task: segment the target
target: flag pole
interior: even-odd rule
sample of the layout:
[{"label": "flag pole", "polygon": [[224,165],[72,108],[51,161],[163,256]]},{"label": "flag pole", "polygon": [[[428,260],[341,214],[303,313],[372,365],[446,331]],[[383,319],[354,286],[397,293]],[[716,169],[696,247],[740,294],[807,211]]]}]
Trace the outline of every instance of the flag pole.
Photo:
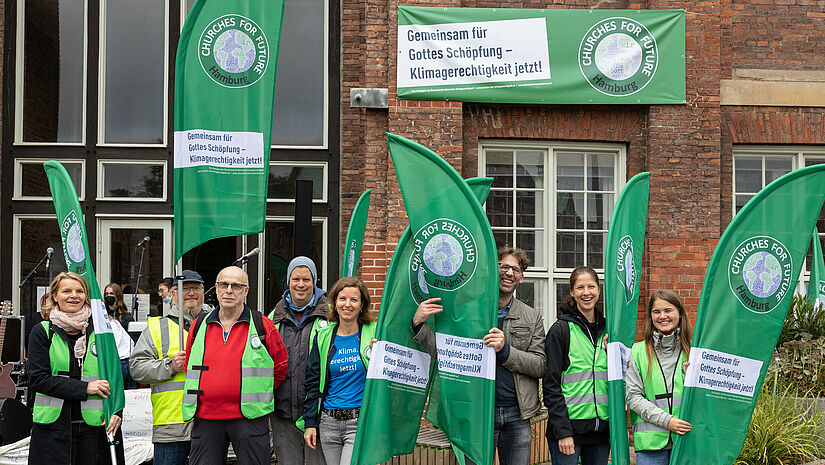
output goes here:
[{"label": "flag pole", "polygon": [[179,329],[179,345],[180,351],[185,351],[184,329],[184,324],[185,318],[183,314],[184,309],[181,304],[181,299],[183,295],[182,282],[183,277],[182,272],[182,257],[178,259],[176,266],[176,276],[177,292],[176,305],[178,306],[179,314],[179,319],[178,323]]},{"label": "flag pole", "polygon": [[107,438],[109,443],[109,447],[111,463],[113,465],[117,465],[116,452],[115,443],[113,434],[109,433],[107,433]]}]

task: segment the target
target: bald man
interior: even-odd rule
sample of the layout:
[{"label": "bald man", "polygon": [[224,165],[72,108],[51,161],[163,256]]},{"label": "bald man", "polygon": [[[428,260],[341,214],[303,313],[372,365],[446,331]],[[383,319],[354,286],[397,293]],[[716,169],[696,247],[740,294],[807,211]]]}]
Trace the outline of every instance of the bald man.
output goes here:
[{"label": "bald man", "polygon": [[219,306],[207,314],[201,313],[192,325],[187,342],[187,371],[183,404],[183,420],[187,421],[194,418],[190,462],[199,465],[225,464],[227,442],[231,442],[241,465],[270,465],[270,453],[268,415],[274,411],[274,390],[285,377],[288,363],[287,353],[279,334],[271,320],[244,303],[249,290],[248,275],[240,268],[232,266],[221,270],[215,283]]}]

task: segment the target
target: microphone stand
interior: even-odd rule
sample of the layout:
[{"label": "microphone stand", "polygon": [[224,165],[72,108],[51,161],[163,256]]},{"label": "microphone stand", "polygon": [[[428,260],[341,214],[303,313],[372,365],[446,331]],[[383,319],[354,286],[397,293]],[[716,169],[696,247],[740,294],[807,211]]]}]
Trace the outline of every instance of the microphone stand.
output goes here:
[{"label": "microphone stand", "polygon": [[[36,265],[23,279],[17,288],[21,289],[27,284],[35,277],[40,266],[47,260],[49,253],[47,252]],[[37,304],[36,289],[30,288],[29,296],[32,302],[27,312],[26,317],[31,321],[32,316],[34,307],[38,305]],[[38,307],[38,312],[40,310]],[[47,269],[48,272],[48,266]]]},{"label": "microphone stand", "polygon": [[138,304],[137,297],[139,281],[144,276],[140,273],[142,272],[142,266],[144,259],[145,250],[146,250],[145,242],[137,245],[136,248],[140,247],[142,248],[138,267],[137,271],[137,275],[134,286],[133,291],[133,295],[132,310],[134,321],[138,321]]}]

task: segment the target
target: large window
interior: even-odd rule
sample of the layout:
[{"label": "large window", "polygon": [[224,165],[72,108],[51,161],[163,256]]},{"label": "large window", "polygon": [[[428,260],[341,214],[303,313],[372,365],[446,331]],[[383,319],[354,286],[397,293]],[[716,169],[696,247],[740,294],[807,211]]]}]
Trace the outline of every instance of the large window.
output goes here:
[{"label": "large window", "polygon": [[[733,211],[735,215],[745,204],[751,198],[769,183],[785,174],[802,167],[825,163],[825,148],[809,148],[799,149],[784,147],[735,147],[733,157]],[[797,292],[804,294],[809,279],[812,253],[810,248],[807,253],[804,267],[798,285]],[[822,208],[817,223],[820,243],[825,251],[825,207]]]},{"label": "large window", "polygon": [[577,266],[588,265],[602,272],[604,244],[616,197],[625,180],[625,148],[619,145],[530,143],[482,142],[481,147],[480,174],[494,179],[485,208],[493,230],[497,246],[514,245],[525,250],[532,262],[518,291],[518,297],[542,311],[547,327],[555,320],[558,305],[567,293],[569,273]]}]

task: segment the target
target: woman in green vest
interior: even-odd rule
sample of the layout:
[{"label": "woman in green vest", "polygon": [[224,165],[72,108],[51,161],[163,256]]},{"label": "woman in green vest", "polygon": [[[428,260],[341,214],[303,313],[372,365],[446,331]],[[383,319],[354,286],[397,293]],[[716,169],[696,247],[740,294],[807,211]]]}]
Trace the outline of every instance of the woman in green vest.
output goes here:
[{"label": "woman in green vest", "polygon": [[607,361],[605,341],[605,317],[596,307],[600,294],[599,280],[595,271],[589,267],[582,266],[574,269],[569,278],[569,294],[559,309],[558,318],[548,331],[545,341],[545,350],[547,365],[543,386],[544,402],[548,409],[548,424],[546,434],[553,465],[575,465],[581,460],[582,465],[607,465],[610,450],[608,423],[607,386]]},{"label": "woman in green vest", "polygon": [[[88,285],[82,276],[71,272],[62,272],[51,282],[47,302],[50,319],[34,327],[29,340],[28,355],[30,387],[35,393],[33,412],[33,425],[29,451],[29,465],[108,465],[110,461],[109,448],[106,433],[118,434],[121,421],[120,412],[111,417],[108,428],[104,427],[102,398],[110,394],[109,381],[97,379],[97,366]],[[118,463],[124,462],[122,444],[118,451]]]},{"label": "woman in green vest", "polygon": [[370,299],[366,285],[358,278],[346,277],[336,282],[329,293],[330,310],[328,318],[331,324],[318,332],[307,362],[306,371],[306,387],[307,397],[304,405],[305,443],[314,450],[319,442],[327,465],[349,465],[351,460],[361,403],[364,391],[375,327],[369,307]]},{"label": "woman in green vest", "polygon": [[633,345],[626,377],[626,402],[631,411],[637,465],[669,465],[674,433],[682,435],[692,430],[690,424],[678,418],[686,366],[689,354],[692,329],[683,304],[678,295],[668,290],[657,290],[650,296],[644,329],[644,339]]}]

